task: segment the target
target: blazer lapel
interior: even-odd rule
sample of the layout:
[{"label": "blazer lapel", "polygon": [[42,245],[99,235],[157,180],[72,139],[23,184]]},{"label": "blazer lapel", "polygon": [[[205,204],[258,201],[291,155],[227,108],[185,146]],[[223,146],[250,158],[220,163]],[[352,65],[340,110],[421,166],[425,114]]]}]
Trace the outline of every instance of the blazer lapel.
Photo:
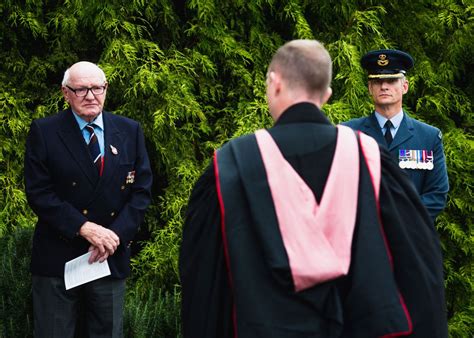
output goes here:
[{"label": "blazer lapel", "polygon": [[398,130],[389,148],[389,151],[393,151],[392,150],[397,148],[398,146],[414,136],[413,128],[413,124],[411,119],[404,111],[404,116],[402,120]]},{"label": "blazer lapel", "polygon": [[121,147],[124,143],[123,141],[126,136],[122,135],[111,119],[110,113],[107,112],[103,112],[104,126],[104,169],[97,188],[98,192],[102,187],[107,186],[107,182],[113,177],[115,171],[118,167],[120,162],[120,158],[123,150]]},{"label": "blazer lapel", "polygon": [[76,120],[74,118],[72,111],[69,109],[60,113],[62,121],[61,128],[58,132],[59,138],[61,139],[73,158],[84,173],[92,185],[96,185],[99,175],[96,168],[93,163],[86,144],[80,130]]}]

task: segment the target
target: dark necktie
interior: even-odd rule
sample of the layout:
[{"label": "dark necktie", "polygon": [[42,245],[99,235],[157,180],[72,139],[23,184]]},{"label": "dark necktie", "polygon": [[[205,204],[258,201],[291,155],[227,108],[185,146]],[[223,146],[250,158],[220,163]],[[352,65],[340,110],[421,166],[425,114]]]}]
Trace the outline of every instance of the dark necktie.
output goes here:
[{"label": "dark necktie", "polygon": [[387,120],[384,126],[386,129],[384,136],[385,140],[386,140],[387,146],[391,146],[390,145],[393,139],[392,137],[391,128],[393,125],[391,121],[389,120]]},{"label": "dark necktie", "polygon": [[100,149],[97,136],[95,133],[93,124],[87,124],[86,127],[89,133],[89,139],[88,148],[94,163],[99,173],[100,175],[101,173],[101,167],[102,165]]}]

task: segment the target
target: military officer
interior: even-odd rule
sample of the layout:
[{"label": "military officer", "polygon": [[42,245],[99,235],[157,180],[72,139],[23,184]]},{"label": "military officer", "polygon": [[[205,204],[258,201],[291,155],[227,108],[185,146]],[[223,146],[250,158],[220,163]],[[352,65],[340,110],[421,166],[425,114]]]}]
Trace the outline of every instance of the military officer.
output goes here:
[{"label": "military officer", "polygon": [[449,188],[447,172],[442,142],[442,135],[439,129],[410,117],[402,108],[403,95],[407,93],[409,86],[405,73],[414,66],[414,59],[406,52],[390,49],[370,51],[361,58],[361,66],[368,72],[368,89],[374,103],[375,110],[371,115],[351,120],[343,124],[372,136],[378,143],[387,147],[392,156],[409,176],[433,220],[444,209]]}]

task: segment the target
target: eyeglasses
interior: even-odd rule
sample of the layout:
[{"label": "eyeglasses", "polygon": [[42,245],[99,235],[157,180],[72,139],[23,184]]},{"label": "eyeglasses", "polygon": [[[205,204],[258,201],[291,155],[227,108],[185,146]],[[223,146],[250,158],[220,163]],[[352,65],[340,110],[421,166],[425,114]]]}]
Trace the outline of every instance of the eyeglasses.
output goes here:
[{"label": "eyeglasses", "polygon": [[66,86],[67,88],[73,92],[78,97],[83,97],[87,96],[89,91],[91,91],[93,95],[100,95],[104,93],[107,86],[108,85],[100,86],[96,86],[88,88],[79,88],[75,89],[67,85]]}]

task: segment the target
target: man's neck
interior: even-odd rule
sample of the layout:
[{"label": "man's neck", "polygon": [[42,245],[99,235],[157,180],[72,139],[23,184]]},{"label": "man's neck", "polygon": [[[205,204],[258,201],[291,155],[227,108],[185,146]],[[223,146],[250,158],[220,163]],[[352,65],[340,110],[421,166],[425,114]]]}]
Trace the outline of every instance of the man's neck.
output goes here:
[{"label": "man's neck", "polygon": [[388,119],[390,119],[394,116],[396,115],[402,110],[402,106],[400,105],[375,105],[375,111],[376,111],[381,115]]},{"label": "man's neck", "polygon": [[300,96],[298,97],[280,101],[278,106],[274,109],[273,113],[271,112],[272,117],[274,121],[277,121],[282,114],[290,107],[296,104],[301,103],[311,103],[318,107],[318,109],[321,109],[322,104],[320,98],[316,99],[306,96]]}]

